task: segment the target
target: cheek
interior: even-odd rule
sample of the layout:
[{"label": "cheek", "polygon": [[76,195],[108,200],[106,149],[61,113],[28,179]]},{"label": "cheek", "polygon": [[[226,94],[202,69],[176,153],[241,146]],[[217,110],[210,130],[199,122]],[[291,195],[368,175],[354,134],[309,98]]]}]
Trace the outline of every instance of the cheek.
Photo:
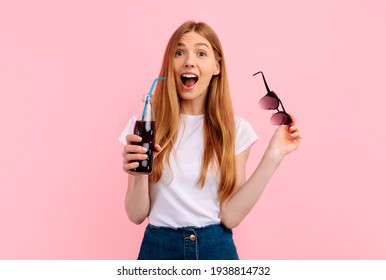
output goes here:
[{"label": "cheek", "polygon": [[181,85],[180,78],[175,74],[174,77],[175,85],[178,89]]},{"label": "cheek", "polygon": [[212,76],[213,75],[207,75],[205,76],[200,78],[201,83],[200,83],[202,88],[207,88],[209,86]]},{"label": "cheek", "polygon": [[213,64],[209,64],[211,65],[207,65],[205,72],[204,79],[205,77],[205,80],[211,81],[210,80],[215,73],[215,66],[214,68]]},{"label": "cheek", "polygon": [[177,70],[178,68],[176,64],[174,62],[173,68],[173,72],[175,73],[179,72]]},{"label": "cheek", "polygon": [[176,73],[180,66],[179,63],[179,61],[174,58],[173,61],[173,69],[175,73]]}]

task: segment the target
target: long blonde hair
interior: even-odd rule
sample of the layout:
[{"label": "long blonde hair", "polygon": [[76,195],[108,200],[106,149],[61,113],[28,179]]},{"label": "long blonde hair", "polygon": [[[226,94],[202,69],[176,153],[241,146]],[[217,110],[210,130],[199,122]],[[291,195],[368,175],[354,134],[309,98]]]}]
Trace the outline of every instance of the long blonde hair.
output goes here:
[{"label": "long blonde hair", "polygon": [[165,81],[158,84],[154,96],[153,110],[157,125],[156,141],[162,148],[162,150],[155,159],[153,172],[150,178],[152,182],[157,182],[161,177],[164,167],[164,159],[167,159],[167,164],[169,164],[169,157],[177,137],[180,108],[180,103],[176,87],[173,62],[179,41],[184,34],[193,31],[197,33],[208,40],[212,46],[215,54],[215,58],[219,64],[220,68],[220,73],[212,77],[209,87],[206,103],[206,113],[204,119],[204,151],[202,160],[200,177],[198,183],[203,186],[206,179],[207,170],[212,166],[216,168],[220,175],[220,184],[218,192],[219,201],[223,201],[231,195],[235,185],[236,179],[235,146],[235,128],[233,111],[228,80],[223,51],[219,38],[211,27],[205,23],[189,21],[183,24],[174,32],[169,41],[166,48],[160,73],[160,76],[164,76],[168,77]]}]

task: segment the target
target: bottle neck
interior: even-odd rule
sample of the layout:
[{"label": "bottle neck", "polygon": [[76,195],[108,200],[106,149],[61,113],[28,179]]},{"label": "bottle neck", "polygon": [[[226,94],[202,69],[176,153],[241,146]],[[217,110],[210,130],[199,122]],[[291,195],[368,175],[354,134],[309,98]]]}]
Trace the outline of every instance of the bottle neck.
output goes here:
[{"label": "bottle neck", "polygon": [[145,101],[144,109],[142,117],[143,122],[144,121],[151,121],[153,120],[152,107],[151,102],[148,100]]}]

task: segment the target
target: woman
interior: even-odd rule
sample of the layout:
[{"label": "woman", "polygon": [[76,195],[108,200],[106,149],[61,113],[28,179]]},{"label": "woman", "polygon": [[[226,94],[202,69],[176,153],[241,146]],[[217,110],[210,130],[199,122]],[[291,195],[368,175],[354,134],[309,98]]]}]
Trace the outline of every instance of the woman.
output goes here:
[{"label": "woman", "polygon": [[273,135],[262,159],[249,179],[246,178],[246,164],[252,144],[258,139],[251,125],[240,117],[234,117],[223,51],[216,33],[207,24],[190,21],[181,25],[171,36],[166,49],[160,75],[167,77],[166,81],[159,83],[155,92],[153,109],[157,125],[156,145],[155,149],[157,154],[154,160],[154,171],[150,176],[131,174],[130,170],[138,166],[134,161],[146,158],[145,151],[134,142],[140,142],[140,137],[132,134],[134,119],[130,120],[120,138],[125,145],[123,153],[123,169],[130,174],[125,203],[126,212],[132,223],[141,224],[147,217],[149,222],[142,243],[138,259],[239,259],[232,237],[232,229],[242,221],[258,200],[272,175],[284,157],[298,147],[301,136],[294,122],[289,125],[280,125]]}]

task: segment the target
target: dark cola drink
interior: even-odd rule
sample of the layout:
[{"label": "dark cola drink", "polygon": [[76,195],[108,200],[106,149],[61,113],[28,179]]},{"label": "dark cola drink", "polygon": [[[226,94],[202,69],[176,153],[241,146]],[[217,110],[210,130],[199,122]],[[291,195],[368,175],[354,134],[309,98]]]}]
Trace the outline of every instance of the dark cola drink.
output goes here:
[{"label": "dark cola drink", "polygon": [[147,159],[132,161],[137,162],[140,164],[137,168],[131,169],[132,172],[137,173],[151,174],[153,170],[154,148],[155,142],[156,128],[155,121],[145,121],[137,120],[134,127],[134,133],[142,138],[142,141],[133,143],[134,144],[139,145],[147,149]]},{"label": "dark cola drink", "polygon": [[144,108],[140,118],[136,122],[134,128],[134,133],[142,138],[142,142],[135,142],[132,144],[143,146],[147,151],[147,158],[143,160],[137,160],[132,162],[138,162],[139,166],[137,168],[131,169],[131,173],[136,173],[150,175],[153,170],[154,150],[155,146],[156,130],[156,125],[155,120],[153,116],[152,105],[153,96],[151,95],[155,84],[158,80],[165,80],[165,77],[161,77],[155,79],[148,94],[143,96]]}]

